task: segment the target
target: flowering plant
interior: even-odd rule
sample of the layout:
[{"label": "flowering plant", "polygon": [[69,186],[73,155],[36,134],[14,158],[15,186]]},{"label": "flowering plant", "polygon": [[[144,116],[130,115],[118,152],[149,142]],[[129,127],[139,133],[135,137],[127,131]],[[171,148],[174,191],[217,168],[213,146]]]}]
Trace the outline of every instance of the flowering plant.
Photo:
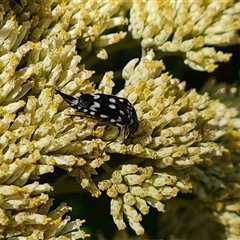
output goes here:
[{"label": "flowering plant", "polygon": [[[109,212],[118,230],[122,230],[129,226],[138,235],[144,235],[143,215],[151,215],[152,208],[159,212],[154,233],[148,232],[150,238],[196,238],[192,230],[197,228],[199,237],[237,239],[240,235],[239,199],[240,123],[238,88],[233,85],[217,84],[212,80],[207,81],[200,92],[186,89],[184,83],[167,72],[162,58],[168,55],[178,55],[184,58],[184,63],[196,71],[212,72],[218,67],[217,63],[229,61],[232,54],[218,51],[217,47],[233,45],[240,43],[238,32],[240,28],[240,3],[232,1],[139,1],[111,1],[33,0],[3,0],[0,6],[0,147],[1,155],[0,176],[1,182],[0,239],[83,239],[90,236],[84,225],[79,214],[74,221],[66,213],[73,209],[63,202],[54,208],[52,196],[64,195],[67,199],[74,192],[83,197],[86,191],[99,200],[104,196],[109,206]],[[136,112],[139,123],[137,131],[129,135],[117,126],[79,115],[77,111],[69,106],[55,90],[60,90],[66,94],[79,97],[84,94],[113,94],[115,84],[113,71],[107,71],[101,78],[94,74],[114,52],[117,57],[117,68],[125,65],[121,72],[124,84],[115,95],[129,100]],[[119,58],[119,51],[128,50],[127,57],[133,56],[135,47],[141,48],[142,54],[138,59],[136,55],[127,64],[124,58]],[[80,208],[88,205],[84,200]],[[121,237],[128,239],[125,231]],[[93,236],[98,234],[90,229]]]}]

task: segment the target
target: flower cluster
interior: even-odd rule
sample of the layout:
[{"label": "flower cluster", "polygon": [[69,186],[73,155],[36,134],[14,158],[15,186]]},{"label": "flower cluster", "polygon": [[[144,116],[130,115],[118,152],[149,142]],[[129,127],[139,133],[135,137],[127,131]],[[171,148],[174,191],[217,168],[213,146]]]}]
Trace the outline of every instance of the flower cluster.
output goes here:
[{"label": "flower cluster", "polygon": [[[70,41],[76,40],[76,44],[83,54],[80,55],[84,55],[94,49],[96,56],[102,59],[107,59],[108,55],[105,47],[118,42],[126,36],[126,32],[121,31],[119,32],[110,32],[110,30],[117,27],[126,25],[128,23],[128,19],[121,15],[121,11],[125,11],[129,9],[131,5],[131,1],[103,1],[99,0],[86,2],[82,1],[73,1],[69,0],[65,1],[60,0],[52,1],[44,1],[38,0],[33,3],[31,1],[27,1],[21,4],[25,6],[22,9],[19,5],[12,0],[12,5],[18,5],[18,7],[14,9],[17,14],[18,21],[22,24],[26,32],[28,31],[28,39],[34,42],[37,42],[45,38],[50,38],[56,36],[61,32],[65,37],[62,45],[68,44]],[[10,1],[6,1],[5,6],[5,12],[9,12],[8,17],[14,17],[13,12],[10,11],[12,6],[8,6]],[[20,42],[21,38],[16,40]],[[105,31],[109,31],[108,35]]]},{"label": "flower cluster", "polygon": [[239,37],[237,31],[239,29],[240,3],[235,3],[231,0],[225,1],[177,1],[173,0],[165,1],[156,1],[147,0],[143,1],[134,1],[130,11],[130,29],[134,39],[141,39],[141,46],[146,49],[152,48],[159,53],[158,57],[162,57],[166,55],[175,54],[182,55],[186,60],[183,62],[195,70],[213,72],[217,66],[216,62],[224,62],[229,61],[231,54],[225,53],[218,51],[213,47],[208,46],[224,46],[239,43]]},{"label": "flower cluster", "polygon": [[[52,200],[47,200],[46,196],[43,192],[49,190],[47,184],[43,185],[39,185],[38,183],[33,183],[20,188],[16,186],[1,187],[1,194],[3,201],[1,204],[1,236],[0,234],[1,239],[47,239],[60,239],[56,236],[60,236],[65,239],[84,239],[90,235],[79,229],[85,221],[81,220],[70,221],[70,216],[64,216],[71,208],[66,206],[66,204],[62,204],[57,208],[52,211],[48,211],[52,204]],[[13,214],[13,213],[12,209],[19,213]],[[35,209],[35,211],[31,211],[31,209]]]},{"label": "flower cluster", "polygon": [[[145,186],[149,187],[154,190],[152,191],[161,195],[159,199],[155,196],[154,201],[161,206],[162,195],[163,189],[155,189],[154,181],[148,179],[160,177],[166,185],[168,189],[172,189],[171,193],[180,191],[185,193],[193,191],[201,200],[212,200],[214,193],[221,194],[221,198],[229,193],[228,188],[224,188],[224,179],[219,172],[219,165],[226,171],[226,174],[230,173],[227,168],[222,165],[227,163],[224,157],[225,148],[217,141],[223,136],[231,130],[238,114],[235,108],[227,107],[222,103],[216,100],[212,100],[207,94],[202,95],[198,94],[193,90],[188,91],[184,91],[184,83],[180,83],[177,79],[174,79],[166,73],[160,74],[164,67],[161,61],[152,61],[153,53],[151,52],[136,65],[137,60],[133,60],[127,65],[123,71],[123,76],[126,80],[126,87],[117,95],[128,98],[133,104],[141,121],[140,126],[133,139],[129,139],[129,145],[113,142],[108,145],[106,151],[113,153],[119,153],[135,155],[135,158],[129,160],[121,167],[134,167],[125,164],[131,162],[146,166],[155,166],[154,170],[146,181],[146,174],[142,174],[143,169],[139,170],[135,165],[135,169],[130,171],[130,177],[121,170],[114,172],[111,179],[100,182],[99,188],[102,190],[107,190],[107,195],[112,198],[111,211],[114,220],[119,229],[123,229],[125,226],[123,222],[123,215],[127,215],[130,226],[135,230],[137,234],[142,234],[143,230],[140,224],[141,218],[139,214],[144,214],[138,207],[132,207],[136,202],[136,198],[141,194],[141,201],[146,205],[154,206],[144,199],[144,197],[149,198],[148,194],[148,190],[145,190]],[[123,209],[128,205],[128,196],[132,200],[130,213]],[[169,179],[174,179],[175,191],[169,185]],[[135,213],[138,218],[132,218],[131,211]],[[139,192],[133,194],[132,189],[137,188]],[[170,194],[167,198],[172,198],[176,194]],[[130,183],[127,178],[136,180]],[[213,176],[220,176],[218,179]],[[214,188],[215,192],[211,193]],[[164,211],[162,207],[160,211]],[[135,208],[141,212],[139,213]]]},{"label": "flower cluster", "polygon": [[101,190],[106,191],[108,196],[112,198],[111,203],[111,214],[115,223],[120,230],[124,229],[126,226],[124,222],[124,216],[128,221],[129,225],[134,229],[137,235],[141,235],[144,233],[144,229],[141,225],[142,215],[148,214],[150,205],[151,206],[164,213],[164,204],[161,202],[177,196],[176,195],[181,187],[184,192],[191,191],[185,187],[186,183],[180,182],[178,178],[165,172],[160,172],[154,173],[152,167],[148,167],[142,168],[132,164],[131,164],[121,166],[120,170],[115,170],[109,180],[100,181],[98,185]]},{"label": "flower cluster", "polygon": [[[127,1],[51,1],[4,0],[0,6],[0,158],[0,196],[2,200],[0,204],[0,239],[82,239],[90,236],[82,230],[83,220],[71,221],[69,216],[64,216],[71,208],[64,203],[55,209],[50,209],[53,200],[49,198],[49,193],[55,189],[49,184],[39,182],[43,174],[53,173],[56,167],[63,169],[95,197],[99,197],[104,190],[110,199],[111,214],[118,229],[125,229],[127,222],[137,235],[143,234],[142,217],[148,213],[151,206],[162,212],[166,212],[165,205],[180,192],[192,194],[197,202],[220,223],[224,226],[228,237],[239,236],[239,187],[240,119],[239,99],[236,88],[232,86],[214,85],[210,80],[200,94],[193,90],[185,91],[185,83],[164,72],[165,67],[162,61],[153,59],[160,57],[159,53],[180,53],[186,57],[185,63],[197,70],[214,71],[216,61],[228,61],[230,55],[205,46],[210,45],[219,46],[239,42],[238,36],[240,4],[229,1],[221,2],[207,1]],[[67,94],[78,96],[83,93],[97,93],[112,94],[114,85],[112,72],[106,72],[97,88],[91,78],[94,72],[86,69],[80,63],[85,56],[91,63],[91,51],[101,60],[108,57],[105,47],[118,42],[126,36],[126,32],[119,31],[118,27],[129,23],[125,15],[130,9],[130,21],[129,25],[133,38],[140,39],[144,50],[151,48],[141,59],[133,59],[124,68],[122,74],[125,84],[124,88],[118,92],[117,96],[126,98],[134,105],[139,121],[139,129],[126,139],[123,131],[119,131],[116,126],[109,126],[94,119],[88,119],[77,115],[55,91],[56,88]],[[115,161],[115,152],[122,157],[121,161]]]},{"label": "flower cluster", "polygon": [[[208,80],[202,90],[203,91],[208,91],[212,99],[219,99],[223,105],[229,109],[234,109],[236,112],[236,117],[230,120],[232,127],[226,134],[221,137],[221,143],[225,148],[222,156],[213,158],[213,164],[208,168],[202,168],[200,174],[199,174],[202,185],[199,189],[202,194],[198,194],[200,198],[203,202],[208,202],[208,205],[204,204],[204,207],[213,211],[214,218],[224,226],[228,239],[237,239],[240,235],[239,227],[240,223],[240,218],[238,213],[240,208],[239,203],[240,189],[239,191],[240,171],[239,167],[240,159],[240,114],[238,90],[236,86],[228,85],[224,83],[220,84],[216,84],[214,80]],[[229,114],[230,112],[225,113]]]},{"label": "flower cluster", "polygon": [[118,93],[118,95],[129,99],[134,105],[140,120],[140,126],[133,139],[134,145],[129,145],[125,148],[121,148],[119,143],[113,143],[108,145],[107,150],[113,152],[119,152],[155,159],[154,162],[157,167],[162,168],[169,166],[176,168],[186,168],[202,161],[206,158],[219,155],[222,151],[220,146],[214,141],[226,133],[230,128],[232,123],[230,120],[238,113],[233,109],[228,109],[221,103],[217,101],[211,100],[207,94],[202,95],[198,94],[195,90],[185,91],[185,83],[173,78],[167,73],[160,74],[164,68],[162,61],[152,61],[154,56],[153,52],[149,52],[136,66],[138,59],[130,61],[123,71],[123,76],[126,80],[126,84],[124,89]]},{"label": "flower cluster", "polygon": [[[5,16],[1,6],[1,39],[2,43],[0,63],[1,67],[1,87],[0,91],[1,113],[1,180],[3,196],[1,206],[2,217],[1,236],[9,237],[20,236],[38,236],[37,239],[42,239],[47,236],[63,236],[69,239],[76,239],[88,237],[80,228],[82,221],[76,221],[70,222],[69,216],[62,220],[62,216],[71,208],[61,206],[52,213],[48,211],[50,204],[48,193],[52,188],[49,184],[42,185],[37,182],[27,185],[28,181],[38,179],[41,175],[53,172],[55,166],[61,167],[77,178],[83,187],[88,189],[95,196],[99,196],[100,193],[91,179],[91,174],[95,174],[94,169],[110,158],[102,153],[105,145],[100,138],[104,131],[104,126],[96,126],[96,121],[89,121],[82,119],[75,123],[69,115],[69,110],[65,111],[66,105],[59,110],[63,98],[54,94],[54,87],[60,88],[65,87],[69,93],[77,90],[85,93],[94,91],[93,83],[87,80],[93,72],[85,70],[78,65],[81,59],[76,50],[75,40],[66,44],[67,35],[62,30],[58,35],[35,43],[30,41],[20,44],[27,36],[31,22],[26,22],[19,26],[12,12]],[[112,77],[110,73],[105,76],[106,81]],[[85,140],[89,135],[92,140]]]}]

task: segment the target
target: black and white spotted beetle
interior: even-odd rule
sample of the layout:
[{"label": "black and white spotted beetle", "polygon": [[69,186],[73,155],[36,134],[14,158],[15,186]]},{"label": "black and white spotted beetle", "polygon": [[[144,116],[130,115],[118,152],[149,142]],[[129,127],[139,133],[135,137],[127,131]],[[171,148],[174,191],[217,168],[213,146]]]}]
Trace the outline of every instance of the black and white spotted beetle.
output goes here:
[{"label": "black and white spotted beetle", "polygon": [[124,129],[125,136],[132,135],[137,131],[139,126],[139,122],[137,117],[136,112],[133,106],[127,99],[111,95],[97,93],[87,94],[83,94],[79,97],[74,97],[70,95],[65,94],[58,90],[55,91],[61,95],[64,100],[73,108],[74,108],[83,116],[95,119],[108,124],[117,126],[119,128],[119,133],[117,137],[120,135],[120,129]]}]

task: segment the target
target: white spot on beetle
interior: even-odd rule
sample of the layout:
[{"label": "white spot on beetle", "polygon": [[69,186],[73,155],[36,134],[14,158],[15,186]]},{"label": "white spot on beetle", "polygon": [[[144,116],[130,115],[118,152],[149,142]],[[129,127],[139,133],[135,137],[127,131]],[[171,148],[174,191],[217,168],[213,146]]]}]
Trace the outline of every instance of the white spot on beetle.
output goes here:
[{"label": "white spot on beetle", "polygon": [[110,104],[109,107],[112,109],[116,109],[116,106],[114,104]]},{"label": "white spot on beetle", "polygon": [[93,99],[99,99],[100,97],[100,95],[96,94],[91,94],[93,97]]},{"label": "white spot on beetle", "polygon": [[92,106],[91,105],[89,109],[93,111],[97,112],[97,109],[95,108],[100,108],[100,104],[98,102],[94,102]]},{"label": "white spot on beetle", "polygon": [[108,118],[108,116],[103,114],[100,114],[100,117],[103,118]]},{"label": "white spot on beetle", "polygon": [[116,100],[113,98],[109,98],[109,101],[113,103],[116,103]]},{"label": "white spot on beetle", "polygon": [[90,114],[91,115],[95,115],[95,112],[91,111]]},{"label": "white spot on beetle", "polygon": [[73,101],[72,99],[71,105],[78,105],[78,99],[74,99]]},{"label": "white spot on beetle", "polygon": [[120,115],[124,115],[124,111],[120,110],[119,111]]},{"label": "white spot on beetle", "polygon": [[124,120],[120,117],[117,117],[119,118],[115,121],[118,122],[122,122]]},{"label": "white spot on beetle", "polygon": [[86,113],[88,112],[88,109],[83,109],[83,112]]},{"label": "white spot on beetle", "polygon": [[94,104],[90,107],[96,108],[100,108],[100,104],[98,102],[94,102]]},{"label": "white spot on beetle", "polygon": [[114,119],[110,119],[110,123],[111,122],[113,123],[117,121]]}]

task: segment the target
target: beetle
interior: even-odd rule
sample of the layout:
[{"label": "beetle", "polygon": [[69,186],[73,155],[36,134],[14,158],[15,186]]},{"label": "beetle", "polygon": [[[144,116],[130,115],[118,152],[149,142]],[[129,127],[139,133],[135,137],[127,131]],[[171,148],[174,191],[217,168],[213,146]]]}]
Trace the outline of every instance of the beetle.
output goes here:
[{"label": "beetle", "polygon": [[82,94],[78,97],[72,96],[64,93],[56,89],[56,92],[61,95],[64,100],[73,108],[77,110],[81,116],[83,116],[91,118],[96,119],[101,122],[116,126],[118,127],[119,131],[117,138],[120,134],[120,130],[124,128],[126,136],[133,135],[137,131],[139,127],[139,123],[136,112],[132,104],[125,98],[120,97],[113,95],[104,94],[96,93],[86,94]]}]

